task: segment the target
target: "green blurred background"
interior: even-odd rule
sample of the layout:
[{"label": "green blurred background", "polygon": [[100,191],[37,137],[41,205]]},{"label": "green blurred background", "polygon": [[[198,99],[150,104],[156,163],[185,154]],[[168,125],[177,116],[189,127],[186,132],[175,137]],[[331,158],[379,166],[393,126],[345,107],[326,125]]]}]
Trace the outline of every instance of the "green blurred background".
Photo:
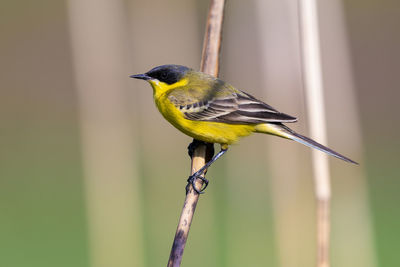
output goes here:
[{"label": "green blurred background", "polygon": [[[184,187],[189,171],[189,159],[185,150],[191,139],[178,132],[161,118],[153,104],[149,85],[127,78],[131,74],[144,72],[157,65],[172,63],[198,68],[208,1],[181,0],[163,1],[99,1],[1,0],[0,8],[0,267],[87,266],[162,266],[166,264],[184,197]],[[320,24],[329,145],[362,164],[358,168],[331,158],[333,202],[332,207],[332,266],[400,266],[400,164],[399,88],[400,82],[400,2],[392,0],[374,1],[320,1]],[[294,143],[268,136],[256,135],[233,147],[208,173],[211,182],[206,194],[200,199],[183,259],[183,266],[314,266],[315,256],[315,208],[309,150]],[[221,76],[236,86],[264,99],[274,107],[301,118],[295,129],[307,134],[307,123],[301,77],[296,1],[247,1],[227,0],[222,51]]]}]

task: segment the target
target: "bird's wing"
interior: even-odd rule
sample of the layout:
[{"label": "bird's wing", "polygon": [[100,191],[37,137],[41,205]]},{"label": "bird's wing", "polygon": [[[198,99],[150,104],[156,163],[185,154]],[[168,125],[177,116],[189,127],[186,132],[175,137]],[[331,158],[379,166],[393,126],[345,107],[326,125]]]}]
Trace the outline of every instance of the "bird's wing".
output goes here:
[{"label": "bird's wing", "polygon": [[183,114],[186,119],[198,121],[204,121],[221,122],[231,124],[254,124],[270,122],[294,122],[298,120],[295,117],[279,112],[267,104],[246,93],[238,90],[226,84],[219,80],[219,84],[213,87],[205,93],[194,89],[178,89],[170,93],[168,98]]}]

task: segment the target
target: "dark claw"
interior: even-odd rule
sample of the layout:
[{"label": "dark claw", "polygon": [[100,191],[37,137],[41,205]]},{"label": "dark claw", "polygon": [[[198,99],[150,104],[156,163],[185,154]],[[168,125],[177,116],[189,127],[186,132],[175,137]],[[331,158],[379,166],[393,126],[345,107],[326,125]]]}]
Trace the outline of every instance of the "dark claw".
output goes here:
[{"label": "dark claw", "polygon": [[[213,158],[214,152],[214,147],[213,143],[208,143],[194,139],[193,138],[193,142],[188,146],[188,153],[191,158],[193,157],[194,152],[198,146],[203,145],[207,146],[206,147],[206,160],[207,164],[204,166],[199,170],[188,178],[188,183],[186,187],[186,195],[189,191],[189,187],[191,183],[193,188],[193,189],[196,193],[201,194],[205,193],[203,192],[207,187],[209,182],[206,178],[201,175],[203,174],[204,176],[207,171],[207,168],[219,157],[226,152],[226,148],[225,150],[221,150],[215,159]],[[195,186],[196,179],[200,179],[204,182],[203,183],[202,187],[200,189]]]},{"label": "dark claw", "polygon": [[[188,181],[188,185],[186,187],[186,195],[188,192],[190,183],[192,186],[194,191],[199,194],[204,194],[204,190],[206,189],[209,183],[208,179],[200,175],[196,175],[194,174],[189,177],[187,181]],[[198,189],[196,186],[196,179],[200,179],[203,181],[203,185],[202,188]]]},{"label": "dark claw", "polygon": [[192,185],[195,191],[199,194],[203,194],[205,189],[206,189],[209,183],[208,179],[204,178],[206,177],[200,176],[198,177],[197,178],[197,179],[201,179],[203,182],[202,189],[201,187],[199,191],[195,186],[195,180],[196,180],[195,178],[192,182]]}]

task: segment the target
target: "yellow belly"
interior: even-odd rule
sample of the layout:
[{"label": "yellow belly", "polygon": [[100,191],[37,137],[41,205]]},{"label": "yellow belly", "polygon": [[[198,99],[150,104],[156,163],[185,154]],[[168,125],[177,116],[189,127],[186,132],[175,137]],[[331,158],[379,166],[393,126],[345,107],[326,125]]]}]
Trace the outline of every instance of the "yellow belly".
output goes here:
[{"label": "yellow belly", "polygon": [[166,98],[161,97],[154,100],[160,112],[165,118],[167,120],[178,129],[184,133],[196,139],[211,143],[217,143],[230,145],[238,141],[242,137],[249,135],[255,131],[255,125],[242,125],[221,123],[217,122],[199,121],[194,121],[185,119],[181,111],[180,111]]}]

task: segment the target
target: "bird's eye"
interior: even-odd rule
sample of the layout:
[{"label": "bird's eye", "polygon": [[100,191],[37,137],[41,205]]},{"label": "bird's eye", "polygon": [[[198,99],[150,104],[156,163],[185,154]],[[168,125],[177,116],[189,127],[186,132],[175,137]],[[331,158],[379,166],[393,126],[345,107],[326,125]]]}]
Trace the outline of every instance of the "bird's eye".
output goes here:
[{"label": "bird's eye", "polygon": [[166,80],[168,76],[166,72],[162,72],[161,74],[161,78],[162,80]]}]

